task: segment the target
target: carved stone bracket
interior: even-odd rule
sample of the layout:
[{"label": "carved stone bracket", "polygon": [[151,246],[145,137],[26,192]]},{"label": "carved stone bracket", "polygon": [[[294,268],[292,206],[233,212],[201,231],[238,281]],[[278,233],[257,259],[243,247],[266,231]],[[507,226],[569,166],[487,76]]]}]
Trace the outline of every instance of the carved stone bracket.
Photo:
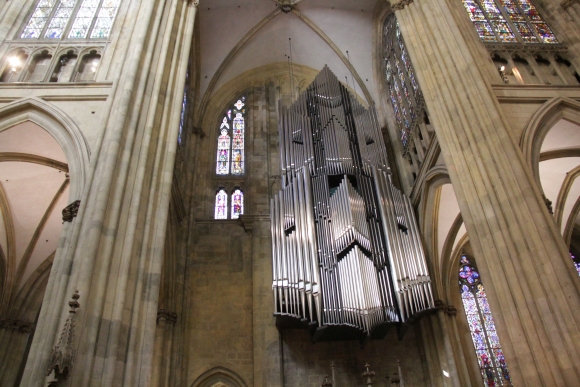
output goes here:
[{"label": "carved stone bracket", "polygon": [[80,206],[80,200],[76,200],[67,206],[62,210],[62,217],[63,223],[66,222],[72,222],[73,218],[77,217],[78,210]]},{"label": "carved stone bracket", "polygon": [[177,321],[177,313],[164,309],[159,309],[157,315],[157,323],[158,325],[159,321],[164,321],[168,324],[170,324],[175,325]]},{"label": "carved stone bracket", "polygon": [[552,215],[553,215],[553,212],[552,201],[548,199],[545,195],[542,195],[542,197],[547,208],[549,213]]},{"label": "carved stone bracket", "polygon": [[411,4],[415,0],[388,0],[390,3],[393,10],[401,10],[406,6]]},{"label": "carved stone bracket", "polygon": [[0,329],[4,329],[13,331],[21,333],[31,333],[35,327],[34,323],[24,321],[7,317],[0,316]]},{"label": "carved stone bracket", "polygon": [[206,135],[202,129],[198,127],[192,127],[192,133],[197,136],[201,138],[201,139],[205,138]]},{"label": "carved stone bracket", "polygon": [[188,6],[192,6],[197,7],[199,5],[199,1],[201,0],[187,0]]},{"label": "carved stone bracket", "polygon": [[453,317],[457,315],[457,309],[455,306],[451,305],[447,305],[445,309],[445,313],[449,316],[451,316]]},{"label": "carved stone bracket", "polygon": [[50,382],[49,385],[57,385],[59,381],[66,379],[72,370],[74,355],[74,334],[76,309],[80,306],[78,300],[80,296],[77,290],[69,303],[70,308],[69,315],[65,322],[61,335],[57,344],[54,348],[51,355],[48,369],[46,375],[49,376],[54,372],[54,376],[56,380]]}]

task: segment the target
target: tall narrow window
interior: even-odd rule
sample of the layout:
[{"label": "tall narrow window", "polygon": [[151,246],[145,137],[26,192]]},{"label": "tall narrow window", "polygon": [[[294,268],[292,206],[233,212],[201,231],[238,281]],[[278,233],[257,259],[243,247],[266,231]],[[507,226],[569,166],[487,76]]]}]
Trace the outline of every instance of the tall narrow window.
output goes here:
[{"label": "tall narrow window", "polygon": [[244,159],[244,148],[245,144],[244,140],[245,132],[245,97],[242,97],[226,112],[219,126],[217,148],[217,160],[216,175],[243,175],[245,170]]},{"label": "tall narrow window", "polygon": [[406,149],[412,130],[418,125],[420,117],[422,117],[425,108],[423,96],[416,79],[415,73],[412,65],[400,30],[395,15],[391,14],[387,19],[385,23],[384,34],[384,43],[385,73],[391,102],[399,130],[402,144]]},{"label": "tall narrow window", "polygon": [[237,189],[233,191],[232,195],[232,199],[231,218],[234,219],[238,219],[241,214],[242,216],[243,212],[243,192],[239,189]]},{"label": "tall narrow window", "polygon": [[513,43],[517,42],[524,43],[545,43],[552,44],[558,42],[554,34],[542,18],[537,10],[530,0],[463,0],[463,3],[482,41],[487,42],[492,42]]},{"label": "tall narrow window", "polygon": [[216,194],[215,201],[215,206],[214,219],[227,219],[228,211],[228,195],[224,189],[220,189]]},{"label": "tall narrow window", "polygon": [[88,38],[103,39],[108,38],[111,29],[121,0],[39,0],[28,22],[21,33],[20,38],[27,39],[36,39],[40,38],[51,39],[60,39],[64,38],[75,39],[84,39]]},{"label": "tall narrow window", "polygon": [[182,107],[180,119],[180,123],[178,135],[178,144],[181,144],[182,140],[183,127],[184,127],[187,102],[187,98],[189,86],[189,71],[186,72],[185,82],[184,93],[182,103]]},{"label": "tall narrow window", "polygon": [[475,264],[471,259],[464,255],[461,258],[458,278],[461,296],[482,376],[485,386],[512,386],[511,379],[501,347],[485,291]]}]

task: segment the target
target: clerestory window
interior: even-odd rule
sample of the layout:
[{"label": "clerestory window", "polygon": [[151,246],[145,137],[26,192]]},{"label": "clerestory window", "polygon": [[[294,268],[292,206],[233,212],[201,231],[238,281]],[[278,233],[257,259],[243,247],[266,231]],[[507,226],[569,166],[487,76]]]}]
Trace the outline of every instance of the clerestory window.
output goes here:
[{"label": "clerestory window", "polygon": [[384,48],[385,72],[390,98],[395,116],[399,129],[401,141],[406,148],[413,125],[416,125],[424,106],[423,96],[416,79],[415,73],[412,65],[398,24],[395,15],[393,14],[385,21],[384,34]]},{"label": "clerestory window", "polygon": [[244,150],[245,142],[244,138],[246,122],[245,117],[246,112],[245,105],[245,97],[241,97],[227,110],[218,126],[217,159],[216,174],[221,176],[228,175],[235,175],[239,176],[244,174]]},{"label": "clerestory window", "polygon": [[478,33],[482,41],[490,43],[539,43],[554,44],[559,43],[555,36],[536,8],[530,0],[462,0],[466,10]]},{"label": "clerestory window", "polygon": [[25,39],[107,39],[112,28],[119,5],[121,0],[39,0],[22,31],[19,37]]},{"label": "clerestory window", "polygon": [[458,275],[460,291],[463,305],[477,357],[484,385],[489,387],[498,386],[512,386],[511,378],[499,340],[494,321],[483,285],[475,263],[468,256],[462,255]]}]

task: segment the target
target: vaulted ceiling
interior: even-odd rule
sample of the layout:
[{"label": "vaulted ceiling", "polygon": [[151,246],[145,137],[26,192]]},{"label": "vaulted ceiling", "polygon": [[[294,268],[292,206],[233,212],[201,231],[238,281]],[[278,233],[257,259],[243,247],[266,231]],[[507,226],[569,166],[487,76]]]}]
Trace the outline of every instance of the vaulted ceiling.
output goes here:
[{"label": "vaulted ceiling", "polygon": [[[305,0],[296,2],[293,11],[284,14],[280,5],[272,0],[214,0],[200,3],[199,12],[200,38],[200,97],[208,98],[224,84],[248,70],[273,63],[287,63],[290,55],[293,63],[321,70],[326,63],[339,79],[355,89],[363,99],[377,99],[377,93],[372,77],[373,67],[373,15],[377,0]],[[360,82],[354,85],[357,75]]]},{"label": "vaulted ceiling", "polygon": [[27,121],[0,132],[0,243],[4,272],[0,282],[3,286],[1,309],[5,309],[8,305],[25,286],[28,281],[34,281],[33,273],[47,261],[51,261],[57,248],[62,228],[62,209],[66,206],[69,193],[68,167],[66,158],[58,143],[49,133],[33,122]]}]

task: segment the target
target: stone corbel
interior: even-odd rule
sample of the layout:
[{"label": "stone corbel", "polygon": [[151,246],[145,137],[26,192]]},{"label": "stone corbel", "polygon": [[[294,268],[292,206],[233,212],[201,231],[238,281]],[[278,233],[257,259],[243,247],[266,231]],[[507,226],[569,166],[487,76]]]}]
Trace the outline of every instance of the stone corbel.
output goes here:
[{"label": "stone corbel", "polygon": [[35,324],[33,323],[20,320],[2,316],[0,316],[0,329],[4,329],[13,331],[21,333],[30,333],[33,331]]},{"label": "stone corbel", "polygon": [[197,136],[199,136],[202,140],[206,135],[201,128],[196,127],[192,127],[192,133]]},{"label": "stone corbel", "polygon": [[66,222],[72,222],[72,221],[77,215],[80,204],[80,200],[76,200],[67,206],[62,210],[62,217],[63,223]]},{"label": "stone corbel", "polygon": [[411,4],[415,0],[387,0],[390,4],[393,10],[401,10],[406,6]]},{"label": "stone corbel", "polygon": [[177,313],[164,309],[159,309],[157,315],[157,323],[158,325],[160,321],[164,321],[168,324],[175,325],[177,321]]},{"label": "stone corbel", "polygon": [[199,1],[201,0],[187,0],[188,6],[192,6],[197,7],[199,5]]},{"label": "stone corbel", "polygon": [[554,214],[553,212],[552,201],[548,199],[545,195],[542,195],[542,197],[547,208],[549,213],[552,215]]}]

